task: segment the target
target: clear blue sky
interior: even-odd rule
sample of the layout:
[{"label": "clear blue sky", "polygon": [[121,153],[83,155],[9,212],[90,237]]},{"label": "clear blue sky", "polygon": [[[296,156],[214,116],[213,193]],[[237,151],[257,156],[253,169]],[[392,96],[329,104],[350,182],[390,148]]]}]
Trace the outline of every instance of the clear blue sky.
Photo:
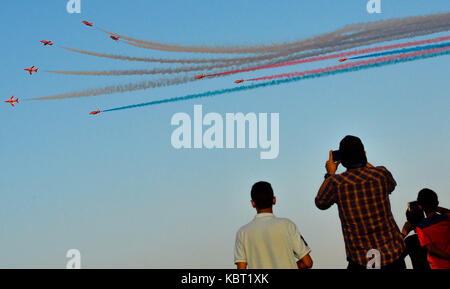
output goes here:
[{"label": "clear blue sky", "polygon": [[[14,110],[6,104],[0,106],[0,138],[2,145],[0,156],[0,267],[65,267],[67,250],[73,248],[81,250],[83,268],[233,268],[233,251],[235,234],[239,227],[252,219],[255,213],[249,203],[251,186],[255,181],[266,180],[272,183],[278,199],[274,214],[292,219],[311,246],[316,268],[342,268],[346,267],[344,246],[336,206],[327,211],[316,210],[313,201],[324,174],[324,165],[330,149],[337,148],[341,138],[348,134],[360,136],[365,144],[369,162],[389,168],[399,184],[390,199],[397,223],[402,226],[407,202],[414,200],[420,188],[429,187],[438,192],[442,205],[449,207],[450,127],[448,82],[450,70],[450,56],[437,58],[210,98],[103,114],[94,118],[87,115],[89,111],[231,86],[235,76],[137,92],[66,100],[19,103]],[[382,1],[382,14],[369,15],[365,10],[366,1],[215,1],[178,1],[82,0],[82,15],[68,14],[65,9],[66,1],[23,1],[3,1],[0,16],[2,35],[0,66],[2,100],[11,97],[36,97],[149,79],[153,77],[84,77],[38,73],[30,77],[22,69],[34,65],[43,70],[57,69],[92,70],[138,68],[153,68],[155,64],[129,63],[74,54],[55,47],[43,47],[38,41],[46,39],[75,48],[121,54],[162,57],[175,57],[186,55],[143,50],[114,42],[105,35],[81,24],[80,20],[91,20],[103,28],[136,37],[168,43],[217,45],[274,43],[301,39],[331,31],[347,24],[450,11],[450,2],[446,0],[422,1]],[[170,143],[172,115],[177,112],[192,113],[194,104],[203,104],[204,112],[280,112],[280,154],[276,160],[259,160],[259,150],[175,150]],[[258,71],[243,76],[269,75],[273,71]],[[309,66],[294,66],[282,71],[300,71]]]}]

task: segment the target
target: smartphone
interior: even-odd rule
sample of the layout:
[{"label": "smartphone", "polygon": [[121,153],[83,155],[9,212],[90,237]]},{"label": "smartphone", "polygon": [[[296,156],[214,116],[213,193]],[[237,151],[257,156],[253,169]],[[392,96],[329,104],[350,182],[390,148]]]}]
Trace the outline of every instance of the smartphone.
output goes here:
[{"label": "smartphone", "polygon": [[341,161],[341,155],[339,150],[334,151],[332,153],[334,163],[335,162]]}]

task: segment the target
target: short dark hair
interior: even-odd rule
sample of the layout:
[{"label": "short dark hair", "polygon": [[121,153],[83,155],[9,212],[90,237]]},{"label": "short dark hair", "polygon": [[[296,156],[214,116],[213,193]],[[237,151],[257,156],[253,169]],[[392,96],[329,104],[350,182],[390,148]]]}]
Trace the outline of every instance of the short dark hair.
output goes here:
[{"label": "short dark hair", "polygon": [[439,204],[438,197],[436,193],[432,190],[427,188],[425,188],[420,191],[419,191],[417,200],[418,202],[422,207],[425,212],[428,213],[434,212],[437,208]]},{"label": "short dark hair", "polygon": [[256,183],[252,186],[251,193],[251,198],[256,205],[257,209],[262,209],[271,208],[273,205],[274,192],[270,183],[262,181]]},{"label": "short dark hair", "polygon": [[362,142],[359,137],[348,135],[342,139],[340,143],[339,149],[341,157],[341,162],[343,166],[349,169],[360,167],[365,167],[367,163],[367,158],[366,158],[364,146]]}]

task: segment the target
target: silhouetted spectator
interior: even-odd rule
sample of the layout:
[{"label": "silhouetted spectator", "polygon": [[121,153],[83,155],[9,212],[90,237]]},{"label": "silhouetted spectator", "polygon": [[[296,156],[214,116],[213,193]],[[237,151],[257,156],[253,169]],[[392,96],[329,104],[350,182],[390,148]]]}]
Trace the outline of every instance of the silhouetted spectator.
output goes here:
[{"label": "silhouetted spectator", "polygon": [[437,194],[433,191],[429,189],[423,189],[419,192],[417,200],[421,209],[425,212],[426,218],[420,221],[416,229],[421,245],[426,248],[428,255],[428,259],[431,265],[432,269],[450,269],[450,211],[444,208],[438,207],[439,203]]},{"label": "silhouetted spectator", "polygon": [[[406,249],[406,253],[410,258],[413,269],[423,271],[432,269],[427,259],[427,250],[420,245],[419,237],[416,232],[416,228],[420,221],[424,218],[424,214],[422,210],[418,206],[418,201],[408,203],[408,210],[406,211],[406,215],[407,221],[404,225],[402,229],[402,233],[405,238]],[[415,233],[408,236],[411,231],[414,231]]]}]

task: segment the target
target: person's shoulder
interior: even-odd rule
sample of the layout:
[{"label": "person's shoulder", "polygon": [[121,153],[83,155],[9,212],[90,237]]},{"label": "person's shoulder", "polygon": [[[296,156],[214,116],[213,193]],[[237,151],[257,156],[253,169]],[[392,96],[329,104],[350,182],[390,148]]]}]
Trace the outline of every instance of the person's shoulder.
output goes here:
[{"label": "person's shoulder", "polygon": [[390,171],[384,166],[377,166],[373,167],[369,167],[368,169],[374,170],[385,173],[390,173]]},{"label": "person's shoulder", "polygon": [[442,222],[448,222],[449,220],[449,215],[447,214],[436,214],[431,217],[425,218],[420,221],[417,226],[419,229],[423,230],[429,227],[431,227]]},{"label": "person's shoulder", "polygon": [[294,224],[294,222],[288,218],[282,217],[276,217],[277,220],[281,222],[290,223]]},{"label": "person's shoulder", "polygon": [[290,228],[295,228],[297,227],[295,223],[291,220],[287,218],[278,218],[277,216],[277,222],[278,220],[281,224],[282,223]]},{"label": "person's shoulder", "polygon": [[325,182],[328,184],[335,184],[339,183],[344,180],[346,175],[347,171],[344,172],[339,174],[334,174],[327,177],[324,181]]},{"label": "person's shoulder", "polygon": [[251,221],[244,225],[240,227],[238,231],[236,232],[239,234],[245,233],[247,231],[251,228],[254,221],[253,219],[252,221]]},{"label": "person's shoulder", "polygon": [[392,173],[384,166],[378,166],[374,167],[370,167],[366,168],[372,175],[377,175],[386,177],[391,178],[392,178]]}]

